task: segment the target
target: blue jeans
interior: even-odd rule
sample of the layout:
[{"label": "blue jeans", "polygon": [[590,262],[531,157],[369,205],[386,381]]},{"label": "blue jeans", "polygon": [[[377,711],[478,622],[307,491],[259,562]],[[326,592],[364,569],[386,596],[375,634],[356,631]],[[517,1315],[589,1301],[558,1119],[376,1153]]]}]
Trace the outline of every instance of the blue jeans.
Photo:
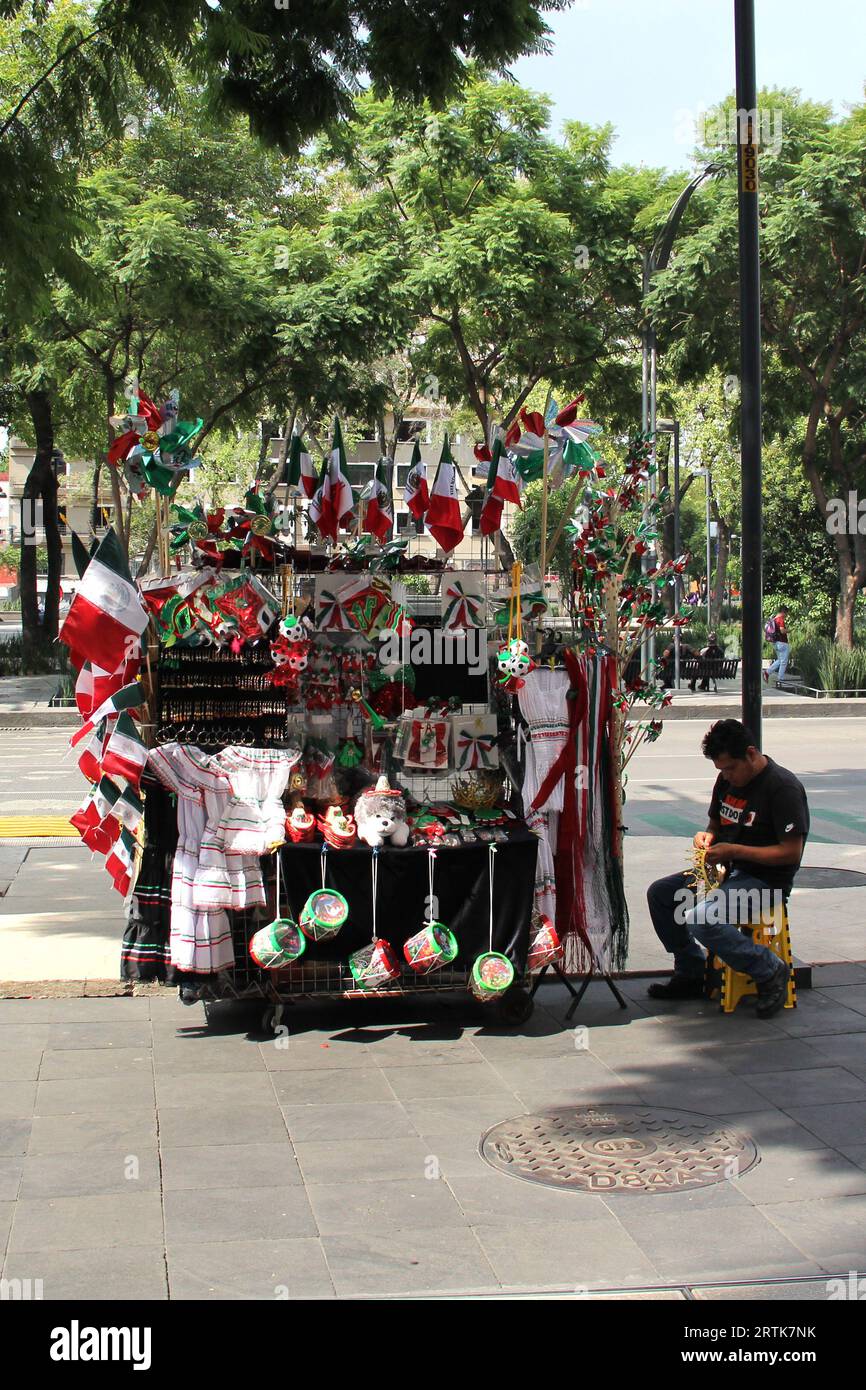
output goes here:
[{"label": "blue jeans", "polygon": [[655,930],[665,949],[673,954],[675,970],[679,974],[702,978],[705,967],[704,947],[734,969],[750,976],[758,983],[769,981],[778,969],[778,957],[767,948],[753,943],[751,935],[741,932],[737,923],[745,924],[759,920],[761,909],[779,908],[783,900],[781,890],[773,889],[757,878],[734,868],[723,886],[709,893],[705,899],[696,899],[687,874],[677,873],[653,882],[647,892],[648,906]]},{"label": "blue jeans", "polygon": [[778,682],[781,683],[785,676],[789,660],[790,652],[790,644],[782,641],[777,641],[773,643],[776,653],[776,659],[772,662],[768,668],[767,675],[771,674],[776,671],[778,672]]}]

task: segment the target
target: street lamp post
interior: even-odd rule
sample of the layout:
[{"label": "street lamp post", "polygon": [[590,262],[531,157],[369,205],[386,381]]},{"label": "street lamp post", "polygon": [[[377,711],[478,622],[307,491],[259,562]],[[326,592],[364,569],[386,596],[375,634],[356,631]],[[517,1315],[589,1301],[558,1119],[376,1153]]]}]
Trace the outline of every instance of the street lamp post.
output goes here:
[{"label": "street lamp post", "polygon": [[[691,180],[676,200],[649,253],[644,255],[642,286],[643,298],[650,290],[652,276],[656,271],[666,269],[669,263],[674,240],[686,208],[692,196],[703,180],[721,171],[721,166],[711,163]],[[655,461],[656,407],[657,387],[657,339],[650,325],[645,325],[642,334],[642,430],[650,433],[651,461]],[[654,638],[650,635],[641,638],[641,675],[646,679],[650,662],[654,654]],[[650,501],[656,494],[654,473],[647,484],[647,497]],[[649,567],[649,556],[642,557],[642,569],[645,573]]]},{"label": "street lamp post", "polygon": [[[678,558],[681,552],[680,483],[680,422],[675,419],[661,419],[656,422],[657,433],[671,434],[673,443],[674,478],[673,489],[673,557]],[[674,688],[678,690],[680,683],[680,628],[675,624],[674,631]],[[682,599],[681,584],[681,576],[675,572],[674,577],[674,615],[678,615]]]},{"label": "street lamp post", "polygon": [[740,302],[742,534],[741,546],[742,630],[742,720],[761,747],[762,699],[762,535],[761,364],[758,173],[756,133],[752,127],[757,108],[754,0],[734,0],[736,75],[736,98],[738,113],[745,113],[746,131],[738,130],[738,214]]}]

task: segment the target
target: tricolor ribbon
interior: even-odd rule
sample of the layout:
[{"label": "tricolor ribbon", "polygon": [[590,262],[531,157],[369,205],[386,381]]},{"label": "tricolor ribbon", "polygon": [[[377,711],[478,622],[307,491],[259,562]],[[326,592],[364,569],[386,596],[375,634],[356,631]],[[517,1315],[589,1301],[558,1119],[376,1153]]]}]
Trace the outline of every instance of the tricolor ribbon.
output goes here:
[{"label": "tricolor ribbon", "polygon": [[447,629],[471,627],[475,628],[484,626],[481,614],[482,600],[479,595],[465,592],[461,581],[457,580],[452,582],[445,592],[445,597],[449,601],[444,613],[442,627]]},{"label": "tricolor ribbon", "polygon": [[490,769],[494,766],[492,755],[493,750],[496,745],[495,736],[473,735],[464,731],[457,736],[458,767],[462,770],[468,770],[480,768]]}]

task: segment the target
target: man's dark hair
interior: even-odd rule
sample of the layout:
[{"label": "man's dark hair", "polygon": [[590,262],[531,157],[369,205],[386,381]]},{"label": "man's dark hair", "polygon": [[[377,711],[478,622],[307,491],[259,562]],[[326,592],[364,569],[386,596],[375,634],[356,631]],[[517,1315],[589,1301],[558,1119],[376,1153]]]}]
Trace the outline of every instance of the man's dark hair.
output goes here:
[{"label": "man's dark hair", "polygon": [[745,759],[749,746],[756,746],[755,736],[740,721],[733,719],[722,719],[713,724],[703,739],[702,750],[705,757],[710,760],[714,760],[724,753],[733,758]]},{"label": "man's dark hair", "polygon": [[787,614],[790,610],[786,605],[782,604],[779,608],[779,612]]}]

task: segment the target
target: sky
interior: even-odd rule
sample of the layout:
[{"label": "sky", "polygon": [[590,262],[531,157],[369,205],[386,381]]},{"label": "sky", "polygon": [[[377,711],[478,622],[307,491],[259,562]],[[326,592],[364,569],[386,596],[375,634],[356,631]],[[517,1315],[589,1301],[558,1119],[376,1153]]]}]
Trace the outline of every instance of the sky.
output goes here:
[{"label": "sky", "polygon": [[[613,162],[687,169],[692,143],[689,133],[696,117],[734,90],[733,0],[574,0],[570,10],[545,16],[554,34],[552,54],[521,59],[510,67],[520,84],[548,94],[554,102],[551,125],[557,132],[564,120],[575,119],[590,124],[613,123],[617,133],[612,153]],[[849,104],[862,103],[866,71],[866,0],[756,0],[756,50],[758,87],[798,87],[808,98],[830,102],[840,116]]]}]

